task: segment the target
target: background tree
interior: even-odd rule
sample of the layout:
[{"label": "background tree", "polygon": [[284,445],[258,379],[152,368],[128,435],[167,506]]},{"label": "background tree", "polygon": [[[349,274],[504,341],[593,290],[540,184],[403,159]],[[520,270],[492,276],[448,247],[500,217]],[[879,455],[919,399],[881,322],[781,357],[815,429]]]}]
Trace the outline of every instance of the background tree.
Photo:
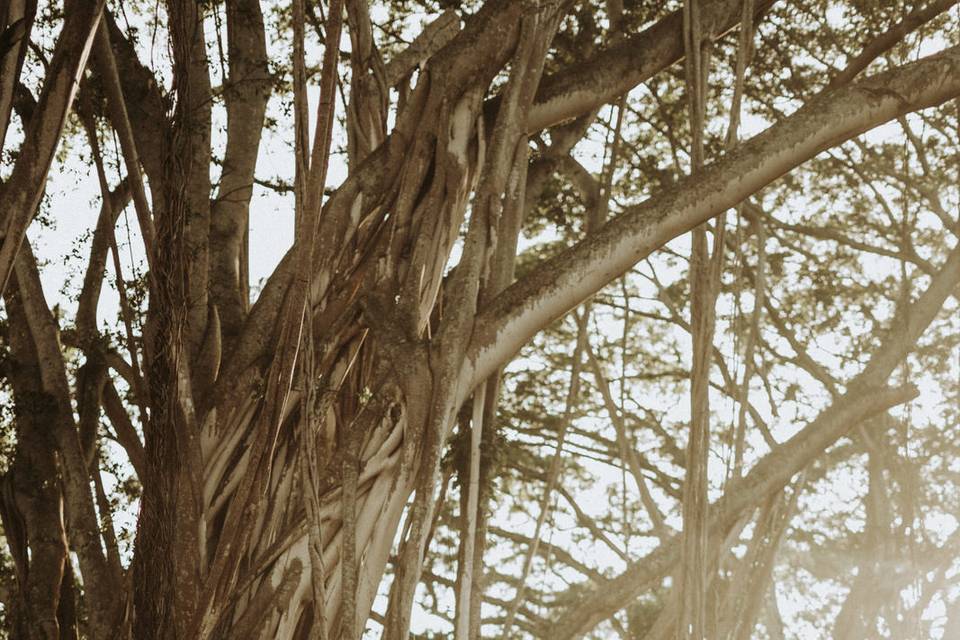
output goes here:
[{"label": "background tree", "polygon": [[[957,101],[960,79],[955,2],[889,3],[690,0],[684,4],[515,0],[447,3],[340,0],[45,4],[0,1],[0,275],[3,283],[4,471],[0,508],[7,551],[1,601],[11,637],[261,638],[408,637],[412,631],[460,637],[781,637],[798,632],[847,637],[936,637],[957,624],[956,422],[960,396],[956,302],[960,277]],[[54,292],[46,278],[57,269],[41,245],[66,233],[68,189],[96,184],[100,213],[68,260],[83,276]],[[263,214],[272,207],[286,212],[292,241],[263,282]]]}]

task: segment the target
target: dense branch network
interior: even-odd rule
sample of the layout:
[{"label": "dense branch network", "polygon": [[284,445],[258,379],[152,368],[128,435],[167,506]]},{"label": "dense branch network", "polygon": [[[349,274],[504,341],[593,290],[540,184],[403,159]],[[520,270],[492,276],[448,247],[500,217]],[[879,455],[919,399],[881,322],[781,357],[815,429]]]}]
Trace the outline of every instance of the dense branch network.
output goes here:
[{"label": "dense branch network", "polygon": [[[0,588],[5,634],[28,638],[358,638],[366,631],[397,639],[432,632],[458,637],[748,637],[819,633],[839,637],[949,637],[956,601],[958,487],[949,463],[958,450],[957,296],[960,279],[957,100],[960,95],[956,0],[893,4],[866,16],[845,2],[687,0],[681,9],[620,2],[501,0],[432,3],[316,2],[66,2],[64,6],[22,0],[0,3],[0,333],[3,561]],[[62,242],[65,192],[78,168],[98,198],[79,287],[53,291],[45,242]],[[284,212],[294,233],[261,286],[254,283],[267,208]],[[806,599],[806,616],[781,610],[777,594],[805,592],[812,583],[833,585]]]}]

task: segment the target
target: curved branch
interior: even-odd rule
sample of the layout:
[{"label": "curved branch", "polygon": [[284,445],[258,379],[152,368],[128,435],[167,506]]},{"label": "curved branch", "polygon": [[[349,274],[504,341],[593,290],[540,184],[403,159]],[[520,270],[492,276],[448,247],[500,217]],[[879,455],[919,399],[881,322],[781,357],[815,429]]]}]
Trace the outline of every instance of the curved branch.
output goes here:
[{"label": "curved branch", "polygon": [[105,0],[80,4],[69,14],[57,42],[35,113],[27,126],[20,154],[8,181],[0,187],[4,207],[0,212],[0,233],[2,237],[0,248],[0,294],[4,290],[14,268],[15,259],[39,204],[62,132],[103,11]]},{"label": "curved branch", "polygon": [[[683,58],[683,12],[678,10],[644,30],[623,39],[603,50],[590,60],[545,79],[541,84],[527,120],[527,131],[536,131],[590,111],[615,99]],[[703,33],[716,38],[737,26],[740,20],[742,0],[714,0],[703,3],[700,9],[700,20]],[[754,7],[754,19],[768,10],[777,0],[756,0]]]},{"label": "curved branch", "polygon": [[931,4],[923,8],[916,8],[900,22],[890,27],[882,34],[867,45],[862,52],[852,59],[843,70],[838,73],[829,83],[828,88],[832,89],[848,83],[852,80],[875,60],[898,43],[907,35],[956,5],[958,0],[934,0]]},{"label": "curved branch", "polygon": [[736,204],[820,152],[906,112],[938,105],[960,94],[960,46],[941,53],[866,79],[861,83],[829,92],[744,144],[735,151],[658,196],[633,207],[585,239],[541,266],[506,290],[480,314],[465,366],[474,382],[481,380],[512,357],[533,335],[670,240]]}]

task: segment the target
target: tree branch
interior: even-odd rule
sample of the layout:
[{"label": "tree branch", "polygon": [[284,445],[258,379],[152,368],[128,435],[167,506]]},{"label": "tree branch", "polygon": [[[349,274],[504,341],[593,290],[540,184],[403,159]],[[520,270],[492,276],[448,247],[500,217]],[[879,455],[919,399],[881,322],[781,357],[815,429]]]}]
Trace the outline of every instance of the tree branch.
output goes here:
[{"label": "tree branch", "polygon": [[545,262],[494,300],[480,315],[465,368],[472,369],[470,379],[481,380],[514,355],[534,334],[673,238],[739,202],[823,150],[904,113],[937,105],[960,94],[960,48],[955,47],[848,87],[829,92],[703,170],[660,195],[634,207],[555,258]]},{"label": "tree branch", "polygon": [[87,57],[103,11],[105,0],[81,3],[68,14],[48,68],[36,111],[27,126],[21,152],[7,182],[0,185],[0,195],[5,203],[0,215],[2,242],[0,246],[0,294],[4,290],[14,268],[17,253],[24,239],[28,225],[33,219],[45,187],[46,177],[53,160]]}]

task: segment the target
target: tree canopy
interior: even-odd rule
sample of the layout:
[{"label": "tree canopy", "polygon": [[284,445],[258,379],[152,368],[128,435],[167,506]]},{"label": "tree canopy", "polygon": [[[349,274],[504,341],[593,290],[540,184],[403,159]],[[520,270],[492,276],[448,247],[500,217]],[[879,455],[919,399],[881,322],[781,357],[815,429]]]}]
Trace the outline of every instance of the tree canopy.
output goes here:
[{"label": "tree canopy", "polygon": [[957,0],[681,0],[374,0],[0,1],[0,637],[37,639],[576,638],[949,638],[960,636],[960,12]]}]

